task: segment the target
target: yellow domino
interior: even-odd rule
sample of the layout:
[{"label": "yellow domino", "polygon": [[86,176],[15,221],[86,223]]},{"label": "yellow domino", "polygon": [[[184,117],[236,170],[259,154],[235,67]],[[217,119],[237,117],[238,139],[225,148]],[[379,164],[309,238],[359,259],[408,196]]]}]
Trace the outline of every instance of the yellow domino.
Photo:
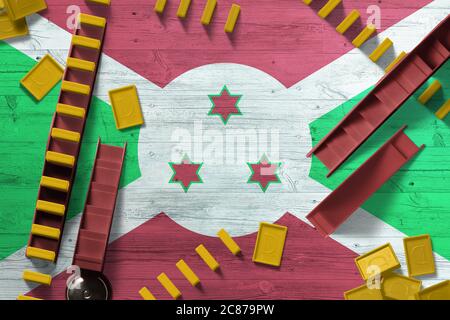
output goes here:
[{"label": "yellow domino", "polygon": [[217,0],[208,0],[204,8],[201,19],[201,23],[204,25],[209,25],[211,21],[217,4]]},{"label": "yellow domino", "polygon": [[61,86],[61,90],[64,91],[71,92],[84,95],[89,95],[90,93],[90,86],[74,82],[70,81],[63,81]]},{"label": "yellow domino", "polygon": [[29,71],[25,77],[21,79],[20,84],[25,88],[38,100],[43,99],[50,91],[61,79],[63,75],[64,70],[51,56],[47,54]]},{"label": "yellow domino", "polygon": [[396,273],[392,273],[382,278],[381,289],[383,296],[389,299],[398,300],[416,300],[416,295],[420,290],[422,285],[422,281],[411,278]]},{"label": "yellow domino", "polygon": [[216,271],[219,267],[220,266],[216,259],[214,258],[204,246],[205,245],[199,245],[195,250],[197,253],[208,266],[212,271]]},{"label": "yellow domino", "polygon": [[361,286],[348,291],[344,292],[344,296],[345,300],[384,300],[383,297],[382,293],[380,289],[370,288],[368,288],[365,284]]},{"label": "yellow domino", "polygon": [[46,285],[51,285],[52,279],[53,278],[49,275],[37,272],[26,270],[23,273],[23,278],[25,281],[34,282]]},{"label": "yellow domino", "polygon": [[318,15],[323,19],[325,19],[341,2],[341,0],[330,0],[319,10]]},{"label": "yellow domino", "polygon": [[32,226],[31,233],[38,236],[45,237],[50,239],[59,240],[60,236],[60,229],[46,226],[37,224],[33,224]]},{"label": "yellow domino", "polygon": [[360,16],[359,10],[353,9],[342,22],[336,27],[336,31],[340,33],[340,34],[344,34],[355,22]]},{"label": "yellow domino", "polygon": [[450,99],[448,99],[444,104],[444,105],[439,108],[435,114],[438,119],[442,120],[446,117],[450,110]]},{"label": "yellow domino", "polygon": [[100,40],[88,37],[76,35],[73,35],[72,38],[72,45],[76,46],[80,46],[92,49],[100,50],[101,44]]},{"label": "yellow domino", "polygon": [[93,3],[100,4],[104,5],[109,6],[111,2],[111,0],[88,0],[88,1]]},{"label": "yellow domino", "polygon": [[418,101],[423,104],[426,104],[432,97],[441,87],[440,81],[436,80],[419,96]]},{"label": "yellow domino", "polygon": [[358,48],[365,42],[368,40],[371,35],[375,32],[376,28],[375,26],[370,24],[371,25],[367,25],[360,33],[352,42],[353,45]]},{"label": "yellow domino", "polygon": [[65,192],[68,192],[70,184],[69,181],[52,177],[44,176],[42,176],[40,184],[41,186],[52,189]]},{"label": "yellow domino", "polygon": [[236,4],[232,4],[232,6],[229,12],[228,16],[224,29],[224,31],[228,33],[232,33],[234,29],[238,18],[240,13],[240,6]]},{"label": "yellow domino", "polygon": [[387,38],[383,40],[383,41],[369,56],[370,59],[374,62],[378,61],[381,57],[393,44],[393,42],[388,38]]},{"label": "yellow domino", "polygon": [[161,273],[157,278],[157,279],[166,290],[173,298],[173,299],[177,299],[181,296],[181,292],[178,289],[168,277],[165,273]]},{"label": "yellow domino", "polygon": [[83,119],[85,116],[85,109],[83,108],[73,106],[65,104],[59,104],[61,103],[57,104],[56,111],[59,115],[60,114],[77,118]]},{"label": "yellow domino", "polygon": [[80,70],[84,71],[93,72],[95,71],[95,63],[90,61],[80,59],[69,57],[67,60],[67,68]]},{"label": "yellow domino", "polygon": [[303,3],[307,5],[310,5],[312,1],[313,0],[303,0]]},{"label": "yellow domino", "polygon": [[240,247],[237,244],[231,237],[224,229],[221,229],[217,234],[224,244],[234,255],[238,255],[241,251]]},{"label": "yellow domino", "polygon": [[46,201],[42,200],[38,200],[36,205],[36,209],[40,211],[46,212],[52,214],[60,216],[63,216],[65,212],[65,206],[61,204]]},{"label": "yellow domino", "polygon": [[185,18],[187,14],[190,4],[191,0],[180,0],[180,3],[177,12],[177,16],[180,18]]},{"label": "yellow domino", "polygon": [[139,293],[144,300],[156,300],[155,296],[145,287],[144,287],[140,289]]},{"label": "yellow domino", "polygon": [[416,294],[416,298],[420,300],[450,300],[450,280],[446,280],[446,281],[441,282],[432,286],[428,287]]},{"label": "yellow domino", "polygon": [[261,222],[258,232],[253,255],[252,260],[253,262],[265,264],[278,267],[281,265],[282,257],[287,235],[288,227],[264,222]]},{"label": "yellow domino", "polygon": [[53,262],[55,259],[55,252],[43,249],[32,247],[27,247],[26,252],[26,256],[30,258],[35,258],[49,261]]},{"label": "yellow domino", "polygon": [[160,14],[162,14],[164,11],[165,5],[166,7],[167,0],[157,0],[154,7],[154,11]]},{"label": "yellow domino", "polygon": [[11,20],[9,16],[5,12],[0,9],[0,40],[3,40],[27,35],[29,32],[27,24],[26,19],[24,18],[14,21]]},{"label": "yellow domino", "polygon": [[41,11],[46,9],[47,5],[45,0],[3,0],[7,12],[12,21],[15,21],[19,19]]},{"label": "yellow domino", "polygon": [[355,262],[358,268],[363,279],[367,280],[377,274],[382,274],[400,268],[400,263],[391,245],[388,243],[373,250],[367,253],[356,258]]},{"label": "yellow domino", "polygon": [[51,151],[47,151],[46,156],[46,161],[59,165],[69,167],[73,167],[75,162],[75,157],[70,155],[60,153]]},{"label": "yellow domino", "polygon": [[127,86],[109,91],[109,95],[113,112],[115,122],[117,129],[123,129],[139,125],[143,125],[144,121],[142,113],[138,94],[137,89],[135,85]]},{"label": "yellow domino", "polygon": [[106,20],[105,18],[87,14],[81,13],[79,16],[79,20],[81,24],[84,24],[93,26],[103,28],[106,26]]},{"label": "yellow domino", "polygon": [[390,71],[392,69],[406,56],[406,52],[402,51],[385,69],[385,71],[386,73]]},{"label": "yellow domino", "polygon": [[29,296],[19,295],[17,298],[17,300],[43,300],[41,299]]},{"label": "yellow domino", "polygon": [[58,128],[52,128],[51,133],[51,137],[55,139],[63,140],[73,142],[77,142],[77,144],[80,140],[80,134],[77,132],[62,129]]},{"label": "yellow domino", "polygon": [[179,260],[176,264],[176,266],[181,273],[182,273],[192,286],[195,286],[199,284],[200,283],[200,279],[199,278],[195,273],[187,264],[184,260]]}]

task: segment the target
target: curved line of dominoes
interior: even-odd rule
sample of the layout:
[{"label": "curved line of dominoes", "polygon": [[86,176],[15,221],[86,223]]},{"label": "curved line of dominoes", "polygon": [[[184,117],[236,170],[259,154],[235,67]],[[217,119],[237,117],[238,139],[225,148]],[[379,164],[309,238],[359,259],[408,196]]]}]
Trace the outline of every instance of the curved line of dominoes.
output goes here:
[{"label": "curved line of dominoes", "polygon": [[[231,33],[233,32],[239,16],[240,12],[240,6],[236,4],[232,4],[231,8],[230,8],[227,20],[224,27],[224,31],[227,33]],[[217,0],[207,0],[203,12],[200,22],[205,26],[210,24],[217,4]],[[181,0],[177,12],[177,17],[181,19],[185,19],[187,15],[191,0]],[[159,14],[163,14],[167,1],[168,0],[157,0],[154,7],[154,11]]]},{"label": "curved line of dominoes", "polygon": [[[195,288],[200,283],[200,279],[197,275],[185,261],[181,258],[176,264],[177,269],[181,272],[188,282]],[[207,266],[214,272],[218,270],[220,266],[216,259],[214,257],[206,248],[202,243],[194,249],[196,252]],[[169,277],[163,272],[157,276],[157,279],[173,299],[178,299],[182,294]],[[217,234],[223,243],[233,255],[237,256],[241,251],[240,247],[237,244],[225,230],[221,229]],[[147,287],[144,287],[139,290],[139,293],[144,300],[156,300],[155,296],[150,291]]]},{"label": "curved line of dominoes", "polygon": [[[343,35],[357,20],[361,16],[358,10],[355,9],[350,12],[336,28],[336,31]],[[376,26],[369,24],[353,39],[352,44],[358,48],[366,42],[373,34],[376,30]],[[374,50],[369,56],[369,57],[373,62],[377,62],[384,54],[393,44],[393,42],[389,38],[385,38]],[[322,19],[326,19],[331,12],[343,1],[341,0],[329,0],[317,13]],[[403,51],[398,57],[393,60],[389,66],[385,69],[386,73],[390,71],[405,55]],[[313,0],[302,0],[306,5],[310,5]]]},{"label": "curved line of dominoes", "polygon": [[[336,31],[343,34],[355,23],[360,16],[359,10],[353,9],[336,28]],[[389,38],[385,38],[369,56],[369,57],[373,62],[377,62],[381,57],[394,43]],[[376,30],[375,26],[371,25],[367,25],[352,42],[353,45],[358,48],[370,38],[370,37]],[[431,98],[441,87],[441,85],[438,80],[435,80],[423,93],[418,99],[419,102],[425,105]],[[330,0],[316,13],[324,20],[343,0]],[[443,120],[450,111],[450,98],[437,110],[435,114],[439,119]],[[385,69],[386,74],[407,55],[403,50]],[[306,5],[310,5],[313,0],[302,0]]]}]

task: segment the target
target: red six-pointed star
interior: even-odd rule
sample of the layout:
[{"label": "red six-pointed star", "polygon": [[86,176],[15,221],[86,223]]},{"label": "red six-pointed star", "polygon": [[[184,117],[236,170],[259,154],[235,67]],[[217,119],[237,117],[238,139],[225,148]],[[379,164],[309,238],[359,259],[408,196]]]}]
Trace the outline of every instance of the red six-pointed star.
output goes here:
[{"label": "red six-pointed star", "polygon": [[282,183],[277,173],[282,163],[276,162],[270,162],[267,156],[263,155],[259,162],[255,163],[247,163],[252,173],[247,183],[257,183],[264,193],[267,189],[270,183]]},{"label": "red six-pointed star", "polygon": [[238,106],[238,104],[242,96],[243,95],[231,95],[226,85],[221,90],[220,94],[216,95],[208,95],[212,103],[212,107],[208,114],[209,115],[215,115],[219,116],[222,120],[222,122],[226,125],[231,115],[242,115]]},{"label": "red six-pointed star", "polygon": [[169,182],[172,183],[180,183],[184,191],[187,192],[189,189],[192,183],[204,183],[199,175],[199,172],[203,164],[204,163],[193,163],[186,155],[180,163],[169,162],[169,166],[172,168],[173,174]]}]

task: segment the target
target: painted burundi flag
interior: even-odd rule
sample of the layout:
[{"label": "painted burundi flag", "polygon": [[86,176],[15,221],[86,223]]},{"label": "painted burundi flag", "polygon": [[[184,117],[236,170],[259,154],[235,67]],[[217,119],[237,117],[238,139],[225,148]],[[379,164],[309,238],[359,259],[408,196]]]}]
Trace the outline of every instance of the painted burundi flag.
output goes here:
[{"label": "painted burundi flag", "polygon": [[[437,123],[433,115],[412,102],[414,110],[395,117],[376,135],[332,178],[325,181],[323,165],[304,156],[311,148],[363,95],[384,73],[360,51],[349,52],[349,42],[316,16],[310,8],[303,7],[288,17],[294,27],[298,21],[314,22],[325,34],[305,32],[290,36],[279,25],[279,13],[272,12],[273,1],[264,0],[250,5],[256,14],[243,15],[242,24],[252,29],[264,18],[273,32],[253,30],[262,37],[251,41],[252,30],[229,37],[214,36],[223,26],[211,25],[213,38],[210,44],[206,34],[199,41],[194,31],[205,32],[202,27],[193,25],[190,35],[176,19],[152,18],[135,11],[128,5],[118,6],[123,10],[113,10],[95,94],[98,98],[91,109],[71,202],[69,221],[63,246],[65,252],[54,273],[62,271],[70,264],[77,227],[75,218],[82,210],[97,139],[100,135],[104,143],[129,144],[112,234],[113,241],[163,212],[184,227],[203,235],[215,235],[222,227],[234,236],[254,232],[261,221],[275,221],[288,211],[301,220],[366,157],[407,119],[417,143],[432,144],[412,164],[401,172],[371,200],[332,238],[359,254],[391,240],[397,250],[403,233],[445,234],[450,215],[447,199],[450,193],[446,175],[450,161],[445,142],[450,133],[445,123]],[[6,199],[0,206],[1,231],[0,235],[1,253],[0,270],[14,270],[0,280],[0,297],[11,297],[10,287],[25,292],[19,273],[30,265],[20,250],[26,244],[43,160],[42,148],[45,144],[59,88],[55,88],[41,103],[37,103],[16,85],[20,79],[35,63],[34,59],[50,48],[53,55],[63,64],[71,38],[61,28],[38,16],[30,18],[34,29],[30,39],[0,44],[1,72],[7,75],[1,86],[4,124],[0,129],[5,150],[16,150],[2,157],[1,190]],[[442,3],[436,0],[425,9],[421,9],[429,1],[412,1],[406,9],[383,8],[389,17],[386,21],[392,24],[420,10],[384,32],[402,45],[399,49],[409,51],[446,15],[441,12]],[[145,122],[143,127],[121,132],[116,130],[107,101],[107,90],[135,83],[139,91]],[[49,0],[48,18],[66,29],[66,13],[56,11],[69,1]],[[428,214],[429,228],[410,219],[407,213],[412,208],[422,215]],[[446,258],[450,258],[449,245],[438,239],[434,248]],[[433,158],[433,184],[424,185]],[[286,8],[299,8],[299,2],[282,0]],[[356,9],[370,1],[349,1]],[[176,30],[172,33],[160,33],[162,26]],[[309,44],[307,48],[293,45],[303,40]],[[448,81],[448,73],[443,72],[441,82]],[[202,8],[193,7],[192,14],[200,13]],[[324,43],[337,50],[324,50]],[[80,1],[83,11],[90,10]],[[129,255],[134,251],[128,242]],[[337,261],[340,257],[329,252]],[[200,54],[197,47],[205,48]],[[381,31],[391,26],[386,24]]]}]

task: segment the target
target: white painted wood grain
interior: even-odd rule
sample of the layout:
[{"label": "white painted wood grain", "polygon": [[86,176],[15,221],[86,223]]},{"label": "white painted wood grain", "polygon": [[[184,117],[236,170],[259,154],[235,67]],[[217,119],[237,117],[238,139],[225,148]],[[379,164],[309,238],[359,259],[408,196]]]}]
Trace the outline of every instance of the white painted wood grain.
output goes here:
[{"label": "white painted wood grain", "polygon": [[[330,191],[308,177],[310,161],[304,157],[311,145],[307,124],[375,83],[383,74],[382,68],[372,63],[365,54],[375,47],[377,40],[373,39],[363,46],[362,51],[355,49],[288,89],[270,76],[256,69],[240,65],[220,64],[204,66],[190,71],[177,78],[165,88],[160,88],[103,53],[95,95],[106,101],[108,90],[132,83],[137,84],[146,124],[140,133],[139,160],[143,174],[141,178],[120,191],[111,241],[137,227],[162,210],[182,225],[199,233],[211,235],[224,226],[232,235],[245,234],[256,230],[258,223],[263,220],[274,221],[287,210],[305,222],[305,217]],[[210,106],[205,93],[217,93],[223,84],[228,84],[232,93],[244,94],[241,104],[242,117],[232,117],[226,128],[275,128],[281,131],[279,160],[285,163],[282,174],[283,185],[272,185],[265,195],[254,185],[245,184],[249,172],[245,165],[207,165],[207,158],[201,173],[205,183],[201,185],[194,185],[187,195],[178,186],[166,184],[171,175],[168,165],[174,144],[170,138],[175,128],[191,130],[194,120],[202,120],[206,128],[221,131],[226,130],[217,117],[204,117]],[[63,271],[71,262],[79,221],[78,216],[66,224],[60,257],[57,266],[41,262],[34,264],[24,257],[25,247],[0,262],[0,299],[12,299],[31,288],[20,279],[23,269],[36,269],[53,274]],[[391,242],[404,266],[402,238],[403,234],[360,208],[332,237],[337,241],[358,253],[364,253],[386,242]],[[33,58],[42,56],[49,51],[64,66],[71,35],[37,14],[29,18],[31,37],[9,40],[10,44]],[[394,42],[396,51],[410,51],[448,12],[444,11],[446,1],[435,1],[382,33],[378,38],[390,37]],[[440,279],[450,278],[450,269],[448,261],[436,254],[438,275],[425,279],[424,285],[429,285]]]}]

